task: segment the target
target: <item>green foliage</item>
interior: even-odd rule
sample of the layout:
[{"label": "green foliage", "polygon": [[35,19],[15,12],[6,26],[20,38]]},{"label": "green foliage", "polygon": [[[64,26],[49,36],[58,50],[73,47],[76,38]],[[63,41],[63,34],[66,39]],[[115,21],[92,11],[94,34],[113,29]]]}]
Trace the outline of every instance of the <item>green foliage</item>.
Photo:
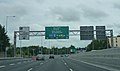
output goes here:
[{"label": "green foliage", "polygon": [[9,40],[10,40],[5,31],[5,28],[1,26],[3,25],[0,24],[0,51],[5,51],[6,47],[9,47],[10,45]]},{"label": "green foliage", "polygon": [[[42,54],[56,54],[54,55],[63,54],[71,54],[70,49],[76,49],[75,46],[71,45],[71,46],[67,48],[67,47],[58,48],[56,47],[49,48],[41,46],[42,47],[36,46],[22,47],[21,46],[22,55],[23,57],[27,57],[36,56],[37,54],[41,54],[41,50],[42,52]],[[20,54],[20,47],[17,47],[16,52],[19,57]]]},{"label": "green foliage", "polygon": [[94,40],[86,47],[87,51],[95,50],[99,50],[103,49],[110,48],[110,46],[108,42],[107,44],[108,40]]},{"label": "green foliage", "polygon": [[7,51],[7,56],[9,57],[13,57],[14,55],[14,48],[12,47],[13,48],[9,48]]}]

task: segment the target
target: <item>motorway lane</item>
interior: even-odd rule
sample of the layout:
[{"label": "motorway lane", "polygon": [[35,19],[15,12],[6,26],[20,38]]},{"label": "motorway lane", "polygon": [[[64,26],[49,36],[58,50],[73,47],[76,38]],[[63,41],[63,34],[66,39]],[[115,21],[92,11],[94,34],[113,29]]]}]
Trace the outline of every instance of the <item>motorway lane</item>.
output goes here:
[{"label": "motorway lane", "polygon": [[47,62],[47,63],[42,65],[42,66],[35,67],[32,71],[69,71],[71,70],[67,67],[66,66],[64,63],[62,58],[54,58],[56,59],[52,59],[52,60]]},{"label": "motorway lane", "polygon": [[17,64],[15,60],[15,63],[11,64],[5,65],[5,67],[0,67],[0,71],[110,71],[105,69],[104,69],[94,66],[84,63],[80,62],[81,61],[76,61],[66,57],[57,57],[59,58],[44,60],[46,61],[34,61],[28,60],[20,62],[18,60]]},{"label": "motorway lane", "polygon": [[110,71],[105,69],[104,69],[94,66],[80,62],[81,61],[76,61],[69,58],[64,58],[64,63],[65,61],[69,68],[70,66],[72,70],[73,71]]}]

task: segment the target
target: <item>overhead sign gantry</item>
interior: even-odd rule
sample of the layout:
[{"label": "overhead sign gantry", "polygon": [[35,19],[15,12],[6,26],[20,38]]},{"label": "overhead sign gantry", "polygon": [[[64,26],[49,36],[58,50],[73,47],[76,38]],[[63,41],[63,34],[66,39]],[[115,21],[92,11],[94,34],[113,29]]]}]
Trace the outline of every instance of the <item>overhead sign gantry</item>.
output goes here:
[{"label": "overhead sign gantry", "polygon": [[96,39],[101,40],[105,39],[106,37],[106,31],[108,31],[110,32],[110,36],[112,45],[110,46],[113,46],[113,30],[106,30],[105,27],[106,26],[96,26],[96,30],[95,31],[93,26],[80,26],[80,30],[69,30],[69,26],[53,26],[51,27],[50,25],[49,27],[45,27],[45,31],[30,31],[30,28],[28,27],[19,27],[19,31],[14,31],[14,57],[16,57],[16,39],[18,35],[19,37],[19,39],[22,40],[29,40],[29,37],[34,36],[45,36],[45,39],[69,39],[69,36],[74,36],[78,35],[76,36],[80,35],[80,39],[83,40],[93,40],[94,38],[94,34],[95,36],[94,32],[96,31]]}]

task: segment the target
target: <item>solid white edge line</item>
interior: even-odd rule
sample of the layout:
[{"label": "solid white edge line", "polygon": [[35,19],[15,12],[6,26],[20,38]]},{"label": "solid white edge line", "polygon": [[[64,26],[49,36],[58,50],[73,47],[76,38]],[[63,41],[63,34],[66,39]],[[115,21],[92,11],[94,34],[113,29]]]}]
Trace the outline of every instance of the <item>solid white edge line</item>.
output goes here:
[{"label": "solid white edge line", "polygon": [[30,71],[34,68],[31,68],[26,71]]},{"label": "solid white edge line", "polygon": [[112,68],[106,66],[106,67],[101,65],[88,62],[78,60],[70,58],[70,59],[84,63],[90,65],[104,69],[111,71],[120,71],[120,70]]}]

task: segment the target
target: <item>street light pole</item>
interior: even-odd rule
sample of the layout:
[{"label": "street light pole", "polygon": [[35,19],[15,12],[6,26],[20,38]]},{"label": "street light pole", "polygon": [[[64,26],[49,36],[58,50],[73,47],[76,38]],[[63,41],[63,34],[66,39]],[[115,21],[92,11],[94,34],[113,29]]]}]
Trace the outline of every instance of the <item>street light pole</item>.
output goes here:
[{"label": "street light pole", "polygon": [[21,39],[20,41],[20,57],[22,57],[22,50],[21,43]]},{"label": "street light pole", "polygon": [[[6,35],[8,31],[7,30],[7,26],[9,17],[16,17],[14,16],[6,16]],[[5,48],[5,55],[7,58],[7,50]]]},{"label": "street light pole", "polygon": [[36,49],[32,49],[33,51],[33,57],[34,55],[34,50]]}]

